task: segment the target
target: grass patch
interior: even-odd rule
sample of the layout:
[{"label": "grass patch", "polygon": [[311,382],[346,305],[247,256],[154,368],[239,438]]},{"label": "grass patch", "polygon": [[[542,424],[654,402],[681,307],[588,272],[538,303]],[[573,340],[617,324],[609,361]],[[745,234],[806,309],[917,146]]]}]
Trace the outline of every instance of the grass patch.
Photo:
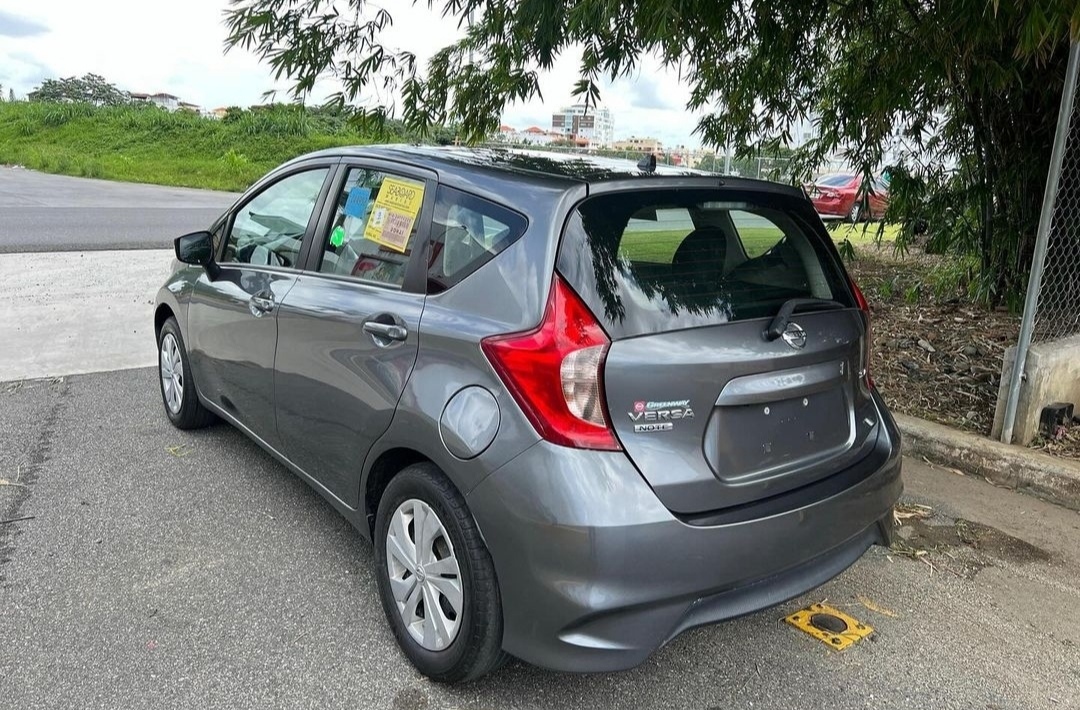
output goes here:
[{"label": "grass patch", "polygon": [[[670,264],[676,249],[688,233],[686,229],[677,230],[633,231],[625,233],[619,249],[632,261]],[[764,227],[751,226],[737,228],[748,256],[754,258],[763,254],[775,245],[783,235],[778,227]],[[829,234],[838,245],[847,240],[856,247],[874,244],[879,227],[877,223],[857,225],[845,224],[829,228]],[[885,225],[883,241],[895,239],[899,225]]]},{"label": "grass patch", "polygon": [[97,107],[78,104],[0,102],[0,164],[18,164],[45,172],[144,183],[239,191],[282,162],[307,152],[336,146],[372,143],[372,138],[346,128],[334,133],[319,132],[298,108],[285,106],[243,114],[241,120],[227,122],[204,118],[189,112],[168,112],[152,106]]},{"label": "grass patch", "polygon": [[879,231],[881,232],[881,242],[895,242],[900,230],[900,224],[885,224],[882,230],[881,222],[874,222],[855,224],[844,222],[825,223],[829,233],[837,244],[847,240],[857,247],[877,243]]}]

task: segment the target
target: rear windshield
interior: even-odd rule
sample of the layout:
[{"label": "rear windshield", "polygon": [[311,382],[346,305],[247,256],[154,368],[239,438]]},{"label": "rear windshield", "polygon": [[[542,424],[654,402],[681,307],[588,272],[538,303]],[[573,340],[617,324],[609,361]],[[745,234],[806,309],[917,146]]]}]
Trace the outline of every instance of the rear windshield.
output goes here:
[{"label": "rear windshield", "polygon": [[801,218],[775,205],[724,199],[715,190],[658,190],[615,193],[587,199],[572,215],[560,249],[558,270],[582,297],[614,339],[756,318],[772,318],[790,298],[814,298],[836,301],[847,307],[854,305],[839,267],[822,240]]}]

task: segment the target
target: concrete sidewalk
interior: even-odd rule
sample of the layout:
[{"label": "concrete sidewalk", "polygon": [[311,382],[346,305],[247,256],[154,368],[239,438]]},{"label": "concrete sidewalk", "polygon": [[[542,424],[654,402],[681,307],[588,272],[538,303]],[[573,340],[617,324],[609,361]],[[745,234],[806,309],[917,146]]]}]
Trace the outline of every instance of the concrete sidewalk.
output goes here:
[{"label": "concrete sidewalk", "polygon": [[1080,462],[1052,456],[1024,447],[1004,444],[986,437],[897,413],[895,417],[903,435],[904,450],[906,454],[986,479],[996,484],[1027,493],[1075,510],[1080,510]]},{"label": "concrete sidewalk", "polygon": [[169,274],[174,255],[171,250],[128,250],[112,251],[0,254],[0,382],[155,365],[156,353],[153,330],[153,304],[156,293]]}]

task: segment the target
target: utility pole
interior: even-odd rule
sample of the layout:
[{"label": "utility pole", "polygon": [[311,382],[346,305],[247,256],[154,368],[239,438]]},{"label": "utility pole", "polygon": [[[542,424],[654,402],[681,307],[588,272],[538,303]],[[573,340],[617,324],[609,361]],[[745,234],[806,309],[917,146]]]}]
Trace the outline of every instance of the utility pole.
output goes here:
[{"label": "utility pole", "polygon": [[[474,18],[473,12],[471,9],[468,14],[468,18],[467,20],[468,26],[468,30],[471,34]],[[468,61],[471,66],[474,60],[473,55],[473,51],[471,43],[470,44],[468,54]]]}]

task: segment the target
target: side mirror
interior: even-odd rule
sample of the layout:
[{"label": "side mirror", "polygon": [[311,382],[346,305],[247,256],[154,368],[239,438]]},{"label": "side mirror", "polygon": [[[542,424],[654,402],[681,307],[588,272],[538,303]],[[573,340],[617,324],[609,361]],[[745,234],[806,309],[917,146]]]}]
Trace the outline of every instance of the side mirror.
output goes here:
[{"label": "side mirror", "polygon": [[213,235],[207,231],[199,231],[180,236],[174,240],[174,246],[176,257],[182,263],[194,265],[205,266],[213,260]]}]

